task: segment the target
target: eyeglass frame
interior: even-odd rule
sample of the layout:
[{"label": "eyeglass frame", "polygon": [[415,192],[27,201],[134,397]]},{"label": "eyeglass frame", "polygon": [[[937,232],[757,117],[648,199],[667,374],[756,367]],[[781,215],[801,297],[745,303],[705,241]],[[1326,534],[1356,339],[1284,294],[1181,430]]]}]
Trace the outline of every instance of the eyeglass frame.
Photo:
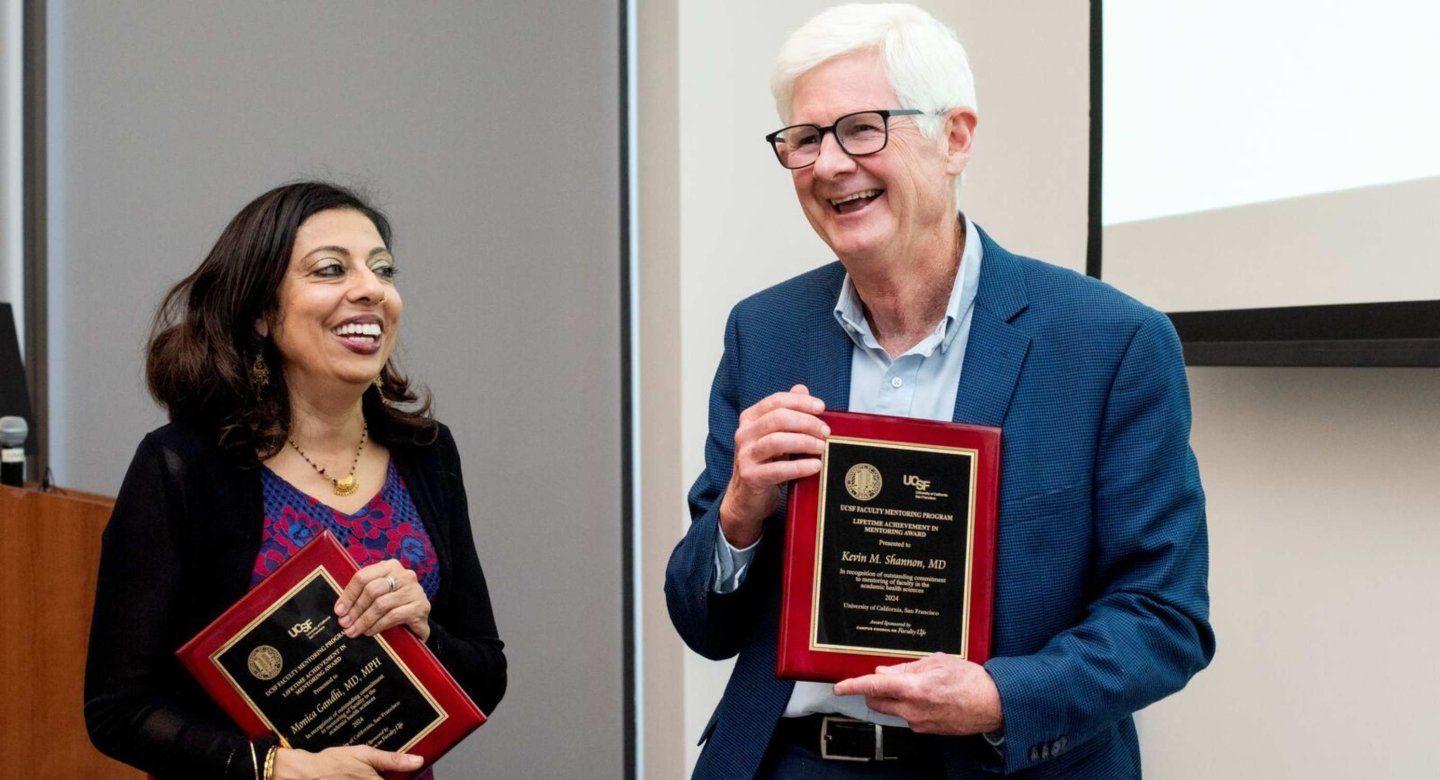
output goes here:
[{"label": "eyeglass frame", "polygon": [[[840,115],[830,126],[822,126],[812,123],[801,123],[784,127],[765,136],[765,140],[780,163],[787,170],[798,170],[814,165],[819,159],[818,152],[815,159],[803,165],[792,167],[786,165],[776,144],[778,137],[788,130],[800,127],[814,127],[818,132],[821,144],[826,133],[830,133],[834,137],[841,150],[851,157],[860,157],[872,155],[884,150],[888,146],[890,118],[896,116],[915,116],[930,113],[920,109],[867,109]],[[877,114],[882,117],[884,136],[884,140],[881,146],[875,150],[858,154],[849,151],[834,129],[842,122],[851,117],[862,114]]]}]

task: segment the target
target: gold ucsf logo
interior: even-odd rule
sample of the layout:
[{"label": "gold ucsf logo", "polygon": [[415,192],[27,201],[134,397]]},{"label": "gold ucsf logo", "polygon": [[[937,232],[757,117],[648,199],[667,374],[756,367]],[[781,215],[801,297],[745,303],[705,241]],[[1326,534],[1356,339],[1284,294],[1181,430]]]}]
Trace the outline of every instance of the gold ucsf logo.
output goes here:
[{"label": "gold ucsf logo", "polygon": [[302,622],[295,624],[290,628],[288,633],[291,638],[295,638],[302,634],[310,631],[313,628],[312,619],[307,619]]},{"label": "gold ucsf logo", "polygon": [[283,667],[282,655],[273,647],[268,645],[260,645],[253,649],[248,656],[247,661],[248,670],[256,678],[263,681],[267,681],[277,676]]},{"label": "gold ucsf logo", "polygon": [[915,475],[907,474],[902,477],[903,484],[914,487],[918,491],[927,491],[932,481],[922,479]]},{"label": "gold ucsf logo", "polygon": [[880,492],[883,482],[881,474],[878,469],[867,463],[858,463],[848,470],[845,477],[845,486],[850,495],[857,500],[866,501],[873,499]]}]

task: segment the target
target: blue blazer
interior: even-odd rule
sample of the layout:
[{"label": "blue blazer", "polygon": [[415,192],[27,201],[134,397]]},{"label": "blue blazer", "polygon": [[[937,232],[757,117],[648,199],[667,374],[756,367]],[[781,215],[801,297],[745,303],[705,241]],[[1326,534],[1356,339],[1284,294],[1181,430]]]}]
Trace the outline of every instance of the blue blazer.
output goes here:
[{"label": "blue blazer", "polygon": [[[1026,777],[1139,778],[1140,760],[1132,713],[1184,686],[1214,655],[1214,636],[1208,621],[1208,550],[1203,495],[1189,439],[1191,415],[1181,347],[1168,318],[1102,283],[1061,268],[1009,253],[979,230],[983,246],[981,276],[953,419],[1003,427],[992,659],[985,664],[1001,694],[1005,741],[998,750],[979,737],[932,737],[944,757],[948,776],[957,778],[1002,772]],[[687,645],[707,659],[738,658],[722,699],[704,732],[694,778],[740,778],[754,776],[794,684],[774,677],[785,506],[768,519],[754,562],[736,592],[713,594],[719,504],[732,470],[734,436],[740,412],[770,394],[803,382],[833,410],[847,407],[852,344],[832,315],[845,271],[834,262],[754,295],[735,306],[725,328],[724,353],[712,386],[705,468],[688,495],[693,524],[670,556],[665,585],[670,618]]]}]

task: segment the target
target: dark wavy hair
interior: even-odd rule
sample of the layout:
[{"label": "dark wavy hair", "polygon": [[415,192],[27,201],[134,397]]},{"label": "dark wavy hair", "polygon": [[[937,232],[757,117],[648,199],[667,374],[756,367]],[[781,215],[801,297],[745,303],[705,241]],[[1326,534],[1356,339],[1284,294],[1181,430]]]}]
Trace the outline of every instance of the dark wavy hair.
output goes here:
[{"label": "dark wavy hair", "polygon": [[[331,209],[350,209],[365,215],[374,225],[388,249],[391,245],[391,225],[382,213],[351,190],[326,182],[310,181],[281,185],[250,202],[229,223],[198,268],[169,291],[156,313],[147,350],[146,375],[150,392],[174,420],[183,421],[213,433],[220,448],[244,465],[255,465],[279,452],[289,436],[291,406],[279,355],[272,341],[255,332],[255,320],[275,322],[279,311],[278,292],[289,263],[297,229],[311,216]],[[422,445],[434,440],[438,430],[432,415],[429,391],[414,388],[393,364],[393,357],[381,371],[382,389],[366,388],[361,404],[372,438],[388,446]],[[268,383],[257,387],[250,370],[261,354],[270,369]]]}]

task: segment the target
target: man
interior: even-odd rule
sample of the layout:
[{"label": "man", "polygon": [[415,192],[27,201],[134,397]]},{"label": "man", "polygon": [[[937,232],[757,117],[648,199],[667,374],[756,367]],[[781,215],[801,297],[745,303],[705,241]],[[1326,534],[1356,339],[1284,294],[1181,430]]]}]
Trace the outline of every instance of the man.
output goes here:
[{"label": "man", "polygon": [[[712,388],[706,467],[689,494],[693,525],[671,555],[665,588],[672,621],[689,646],[710,659],[739,655],[725,693],[705,732],[695,777],[972,777],[1001,771],[1032,777],[1123,778],[1141,775],[1133,712],[1181,688],[1214,655],[1206,583],[1208,560],[1203,498],[1189,441],[1189,401],[1180,347],[1167,318],[1093,279],[1006,252],[955,208],[959,178],[968,163],[977,114],[968,61],[953,33],[911,5],[833,7],[794,32],[781,51],[772,85],[785,128],[769,137],[809,222],[840,260],[741,301],[728,320],[723,357]],[[774,677],[786,483],[818,472],[826,427],[816,414],[829,407],[1003,427],[992,653],[983,666],[943,653],[830,686]]]}]

